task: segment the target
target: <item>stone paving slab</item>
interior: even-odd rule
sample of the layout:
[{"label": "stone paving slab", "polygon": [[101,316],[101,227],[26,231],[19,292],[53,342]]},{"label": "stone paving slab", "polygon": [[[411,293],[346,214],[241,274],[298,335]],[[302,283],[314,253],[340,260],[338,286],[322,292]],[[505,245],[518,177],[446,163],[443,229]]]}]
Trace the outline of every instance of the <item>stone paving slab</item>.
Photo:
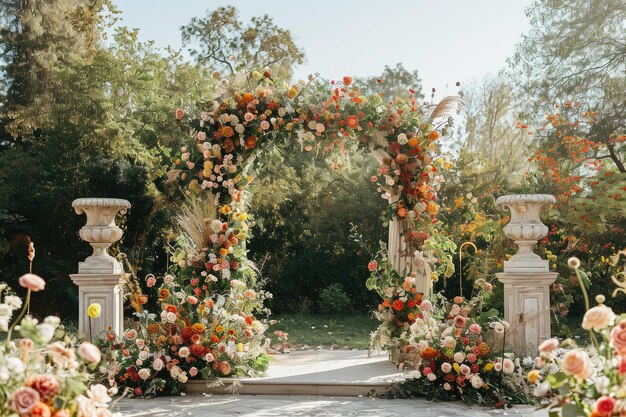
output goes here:
[{"label": "stone paving slab", "polygon": [[230,396],[212,395],[194,395],[179,397],[163,397],[147,400],[123,399],[115,404],[114,411],[120,411],[124,417],[141,417],[145,416],[164,417],[182,417],[186,416],[207,417],[211,416],[276,417],[315,417],[319,416],[338,417],[356,416],[373,417],[484,417],[501,416],[524,417],[544,417],[548,414],[544,411],[537,411],[529,407],[518,407],[506,410],[496,410],[479,407],[470,407],[462,403],[454,402],[436,403],[425,399],[393,400],[363,397],[324,397],[302,396],[263,396],[241,395]]}]

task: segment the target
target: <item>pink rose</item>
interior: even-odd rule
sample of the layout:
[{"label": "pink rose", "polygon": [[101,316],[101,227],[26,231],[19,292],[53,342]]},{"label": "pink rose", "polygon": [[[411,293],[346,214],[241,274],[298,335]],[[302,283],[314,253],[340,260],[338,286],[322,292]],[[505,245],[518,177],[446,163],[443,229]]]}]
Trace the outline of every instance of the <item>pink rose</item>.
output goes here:
[{"label": "pink rose", "polygon": [[581,326],[584,330],[592,330],[599,331],[613,325],[615,320],[616,316],[612,309],[602,304],[591,308],[585,313]]},{"label": "pink rose", "polygon": [[368,270],[371,272],[375,271],[378,267],[377,260],[376,262],[375,260],[368,263]]},{"label": "pink rose", "polygon": [[475,323],[471,325],[470,324],[469,331],[472,333],[476,334],[480,334],[482,330],[480,325],[476,323]]},{"label": "pink rose", "polygon": [[561,363],[561,368],[565,373],[573,376],[579,380],[583,380],[591,376],[590,361],[586,352],[579,349],[574,349],[565,354]]},{"label": "pink rose", "polygon": [[177,108],[175,112],[175,116],[176,120],[182,120],[185,114],[185,111],[181,108]]},{"label": "pink rose", "polygon": [[21,286],[35,292],[43,290],[45,287],[45,281],[40,276],[33,274],[28,273],[21,276],[18,281],[20,286]]},{"label": "pink rose", "polygon": [[426,367],[422,370],[422,374],[426,376],[432,373],[432,371],[430,367]]},{"label": "pink rose", "polygon": [[219,365],[220,372],[225,376],[227,376],[231,371],[231,365],[226,361],[221,361]]},{"label": "pink rose", "polygon": [[466,321],[465,317],[459,315],[454,318],[454,322],[455,326],[461,328],[465,326],[466,322]]},{"label": "pink rose", "polygon": [[471,363],[473,363],[477,361],[477,357],[476,354],[472,353],[468,353],[467,356],[467,361]]},{"label": "pink rose", "polygon": [[559,343],[558,339],[553,338],[545,341],[540,344],[538,348],[539,352],[544,353],[546,353],[550,352],[554,350],[558,347]]},{"label": "pink rose", "polygon": [[618,325],[614,327],[610,334],[611,338],[611,343],[615,350],[621,355],[626,355],[626,320],[622,320]]},{"label": "pink rose", "polygon": [[11,401],[9,406],[12,410],[17,412],[21,414],[28,414],[35,406],[40,400],[40,395],[37,391],[32,388],[28,387],[20,387],[13,392],[11,396]]},{"label": "pink rose", "polygon": [[60,389],[60,385],[57,379],[53,375],[47,374],[33,374],[26,380],[25,385],[35,390],[39,393],[41,400],[45,401],[52,400],[58,393]]},{"label": "pink rose", "polygon": [[99,349],[94,345],[88,342],[84,342],[79,345],[78,349],[78,353],[82,359],[89,363],[99,363],[101,360],[101,353]]},{"label": "pink rose", "polygon": [[191,377],[195,377],[198,373],[198,369],[195,367],[193,367],[189,369],[189,374]]}]

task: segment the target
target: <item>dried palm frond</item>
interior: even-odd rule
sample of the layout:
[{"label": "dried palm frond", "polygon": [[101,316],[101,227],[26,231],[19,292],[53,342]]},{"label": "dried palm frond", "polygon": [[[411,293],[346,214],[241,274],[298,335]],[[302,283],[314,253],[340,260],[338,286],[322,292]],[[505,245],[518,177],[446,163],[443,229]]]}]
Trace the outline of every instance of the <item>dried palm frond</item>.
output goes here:
[{"label": "dried palm frond", "polygon": [[177,222],[183,231],[194,245],[197,251],[201,251],[211,245],[210,237],[213,233],[211,229],[211,222],[217,218],[217,209],[212,197],[205,199],[195,199],[181,207],[179,214],[176,217]]},{"label": "dried palm frond", "polygon": [[463,100],[460,96],[447,96],[439,102],[435,108],[430,115],[428,120],[428,124],[432,124],[433,121],[440,118],[446,118],[451,117],[456,114]]}]

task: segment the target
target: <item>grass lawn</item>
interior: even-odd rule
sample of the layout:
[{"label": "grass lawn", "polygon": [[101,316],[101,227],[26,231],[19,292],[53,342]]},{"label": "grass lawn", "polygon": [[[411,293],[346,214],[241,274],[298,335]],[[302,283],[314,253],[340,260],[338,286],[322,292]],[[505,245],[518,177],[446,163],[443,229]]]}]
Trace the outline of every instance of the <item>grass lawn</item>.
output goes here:
[{"label": "grass lawn", "polygon": [[270,317],[277,322],[270,327],[268,332],[277,346],[281,344],[273,334],[278,330],[288,333],[288,340],[285,344],[285,348],[302,349],[306,347],[313,349],[320,347],[339,349],[368,349],[370,334],[376,329],[378,322],[368,314],[347,316],[330,316],[295,314],[284,314]]}]

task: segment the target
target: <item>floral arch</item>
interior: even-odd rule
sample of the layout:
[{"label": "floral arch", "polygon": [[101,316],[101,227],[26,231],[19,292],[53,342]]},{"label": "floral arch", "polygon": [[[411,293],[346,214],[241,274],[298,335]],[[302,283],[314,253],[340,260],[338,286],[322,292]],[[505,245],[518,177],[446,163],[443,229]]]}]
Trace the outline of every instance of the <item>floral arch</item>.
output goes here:
[{"label": "floral arch", "polygon": [[[435,224],[439,207],[436,200],[442,178],[440,171],[450,165],[440,154],[439,140],[449,126],[452,114],[458,109],[459,97],[445,97],[438,105],[418,105],[413,90],[407,90],[407,97],[385,102],[380,95],[365,96],[350,77],[330,82],[312,77],[305,83],[290,84],[276,80],[267,71],[263,74],[256,72],[236,77],[233,82],[222,80],[218,83],[218,97],[213,101],[201,104],[198,115],[187,117],[188,111],[181,108],[176,110],[176,118],[188,136],[188,144],[183,147],[169,174],[169,181],[180,181],[187,195],[193,198],[210,195],[218,205],[220,213],[232,223],[244,242],[247,235],[246,188],[251,179],[247,174],[251,164],[267,146],[299,147],[302,151],[325,157],[342,151],[345,141],[351,141],[370,151],[380,165],[378,173],[372,176],[382,197],[390,202],[387,212],[389,231],[387,251],[391,265],[399,274],[416,276],[415,286],[420,293],[430,294],[434,275],[444,274],[448,266],[440,262],[438,268],[432,269],[436,262],[431,249],[425,254],[419,251],[428,240]],[[383,282],[369,282],[372,288],[384,286]],[[219,269],[222,274],[231,268]]]}]

